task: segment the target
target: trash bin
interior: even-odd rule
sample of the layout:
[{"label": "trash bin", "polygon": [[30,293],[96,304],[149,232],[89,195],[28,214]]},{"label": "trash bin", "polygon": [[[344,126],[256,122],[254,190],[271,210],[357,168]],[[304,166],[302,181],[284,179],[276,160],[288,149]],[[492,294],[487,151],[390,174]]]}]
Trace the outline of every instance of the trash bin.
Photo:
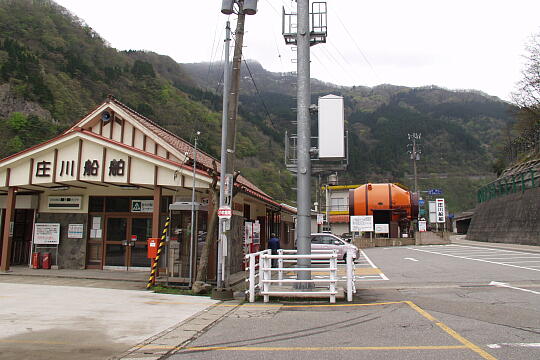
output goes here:
[{"label": "trash bin", "polygon": [[40,267],[40,252],[34,252],[32,255],[32,268],[35,269],[39,269]]},{"label": "trash bin", "polygon": [[42,264],[42,268],[45,269],[51,269],[51,253],[43,253]]}]

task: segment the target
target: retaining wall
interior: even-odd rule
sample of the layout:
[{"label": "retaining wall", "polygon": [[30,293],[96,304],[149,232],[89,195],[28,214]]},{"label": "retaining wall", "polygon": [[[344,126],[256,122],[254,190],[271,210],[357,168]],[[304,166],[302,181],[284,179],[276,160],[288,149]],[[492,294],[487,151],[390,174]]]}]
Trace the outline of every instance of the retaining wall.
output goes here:
[{"label": "retaining wall", "polygon": [[519,192],[500,197],[483,202],[477,205],[467,235],[468,240],[491,242],[512,243],[530,245],[540,245],[540,187],[527,189],[523,192]]}]

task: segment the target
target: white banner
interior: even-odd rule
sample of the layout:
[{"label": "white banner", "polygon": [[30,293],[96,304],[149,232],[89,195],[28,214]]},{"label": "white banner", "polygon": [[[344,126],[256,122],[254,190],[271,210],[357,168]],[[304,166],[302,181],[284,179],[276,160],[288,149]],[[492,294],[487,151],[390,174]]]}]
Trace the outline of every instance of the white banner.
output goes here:
[{"label": "white banner", "polygon": [[350,216],[350,231],[353,232],[371,232],[374,230],[373,223],[373,217],[372,215],[368,215],[366,216]]}]

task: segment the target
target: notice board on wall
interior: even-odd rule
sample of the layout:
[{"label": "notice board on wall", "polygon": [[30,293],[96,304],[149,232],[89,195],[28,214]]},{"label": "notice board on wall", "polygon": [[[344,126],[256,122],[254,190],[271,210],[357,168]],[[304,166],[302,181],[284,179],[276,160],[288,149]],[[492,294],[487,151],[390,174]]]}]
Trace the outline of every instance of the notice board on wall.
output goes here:
[{"label": "notice board on wall", "polygon": [[60,238],[60,223],[35,223],[34,228],[34,244],[41,245],[58,245]]}]

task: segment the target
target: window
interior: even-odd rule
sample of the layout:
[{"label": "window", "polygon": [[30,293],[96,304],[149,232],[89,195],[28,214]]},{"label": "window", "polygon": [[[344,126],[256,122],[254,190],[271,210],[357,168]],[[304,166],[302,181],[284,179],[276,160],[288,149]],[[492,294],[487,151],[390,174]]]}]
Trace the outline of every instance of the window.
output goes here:
[{"label": "window", "polygon": [[104,210],[104,198],[102,197],[90,197],[89,202],[89,212],[103,212]]},{"label": "window", "polygon": [[331,198],[331,211],[347,211],[348,209],[348,198]]},{"label": "window", "polygon": [[131,208],[130,203],[130,198],[126,197],[107,197],[106,200],[106,211],[109,212],[130,212]]},{"label": "window", "polygon": [[311,239],[311,243],[314,244],[323,244],[323,237],[321,236],[313,236]]}]

